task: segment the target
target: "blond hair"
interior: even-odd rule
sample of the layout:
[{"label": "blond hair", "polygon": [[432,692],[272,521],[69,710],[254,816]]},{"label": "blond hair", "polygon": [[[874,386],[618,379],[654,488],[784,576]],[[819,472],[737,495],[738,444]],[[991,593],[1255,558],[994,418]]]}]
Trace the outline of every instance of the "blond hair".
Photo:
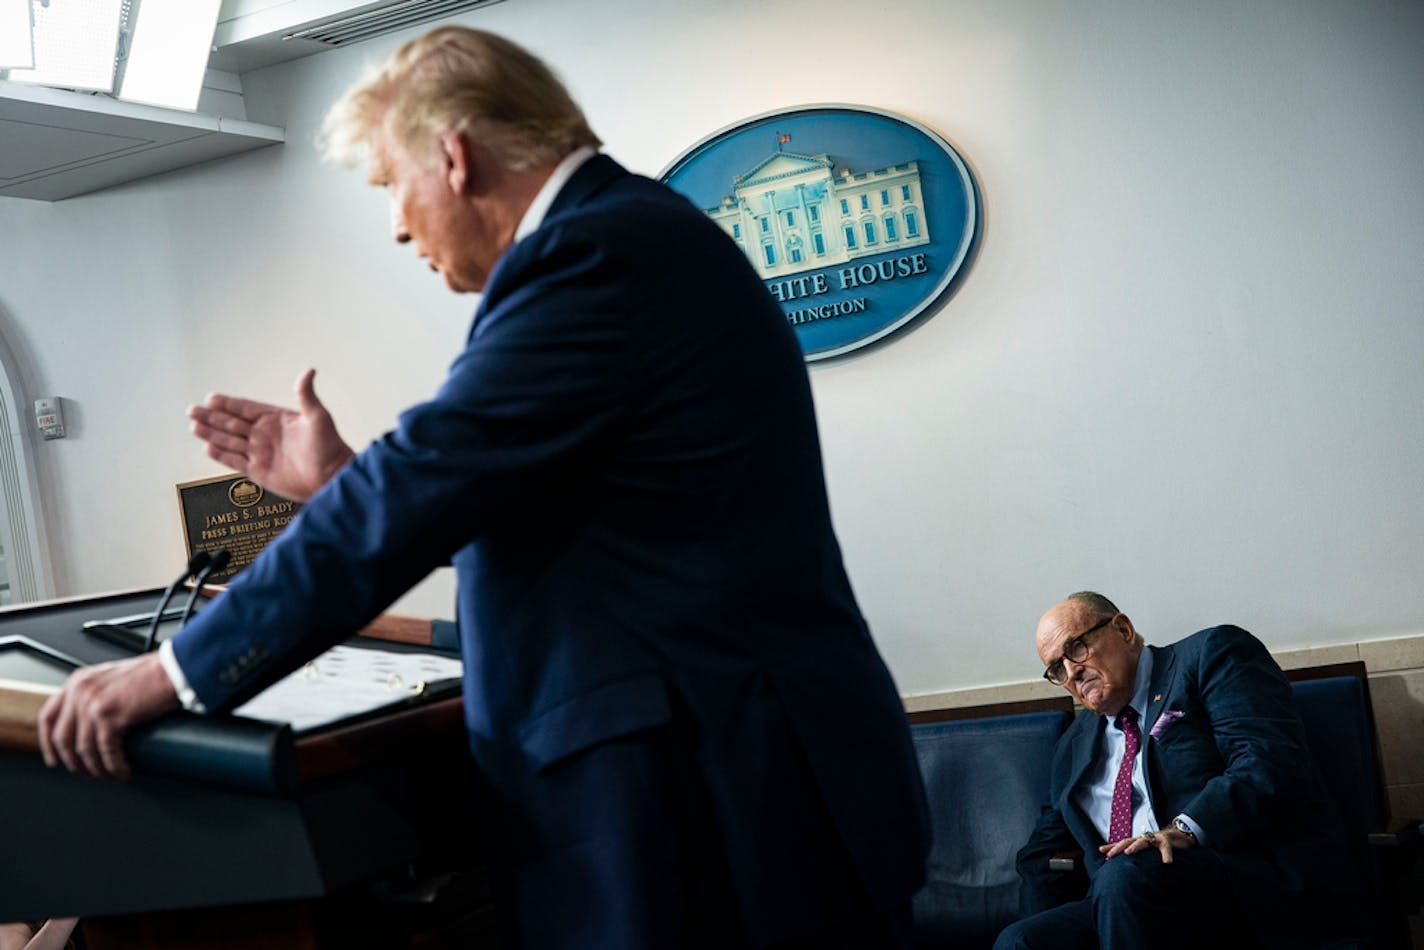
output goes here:
[{"label": "blond hair", "polygon": [[556,163],[579,146],[602,144],[560,80],[547,65],[517,44],[491,33],[457,26],[443,26],[408,42],[347,93],[327,112],[318,142],[326,159],[352,165],[364,160],[374,136],[385,146],[396,146],[413,156],[433,147],[435,137],[446,131],[462,132],[492,150],[505,167],[517,172]]}]

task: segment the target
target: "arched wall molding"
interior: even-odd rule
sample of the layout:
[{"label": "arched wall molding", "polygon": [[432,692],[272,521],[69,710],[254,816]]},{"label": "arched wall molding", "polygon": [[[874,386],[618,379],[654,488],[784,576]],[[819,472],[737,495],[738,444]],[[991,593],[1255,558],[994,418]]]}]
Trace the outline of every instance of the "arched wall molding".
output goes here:
[{"label": "arched wall molding", "polygon": [[0,335],[0,419],[4,426],[4,436],[0,440],[0,490],[3,494],[0,534],[7,558],[12,602],[17,603],[48,599],[55,596],[54,584],[32,441],[31,403],[27,397],[16,359],[7,340]]}]

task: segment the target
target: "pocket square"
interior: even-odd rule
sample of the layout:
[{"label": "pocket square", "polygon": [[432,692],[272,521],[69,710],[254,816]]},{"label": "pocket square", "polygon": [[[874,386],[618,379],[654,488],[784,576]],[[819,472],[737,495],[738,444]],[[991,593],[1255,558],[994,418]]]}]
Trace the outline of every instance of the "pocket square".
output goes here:
[{"label": "pocket square", "polygon": [[1152,727],[1149,734],[1153,738],[1159,738],[1177,721],[1184,717],[1185,713],[1179,710],[1165,710],[1160,715]]}]

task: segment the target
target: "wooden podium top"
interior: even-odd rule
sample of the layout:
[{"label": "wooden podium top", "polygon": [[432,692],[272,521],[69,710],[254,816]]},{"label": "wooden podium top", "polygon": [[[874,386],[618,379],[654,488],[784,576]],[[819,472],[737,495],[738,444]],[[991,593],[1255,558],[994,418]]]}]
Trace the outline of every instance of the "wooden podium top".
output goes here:
[{"label": "wooden podium top", "polygon": [[[182,741],[196,744],[202,768],[185,773],[144,771],[134,754],[135,775],[126,783],[93,781],[45,767],[37,752],[34,717],[55,686],[0,680],[0,783],[7,789],[0,815],[0,841],[15,872],[0,890],[0,920],[37,919],[51,916],[106,915],[320,897],[416,860],[430,848],[473,841],[472,767],[458,696],[407,706],[294,738],[289,728],[273,726],[271,740],[240,724],[286,761],[287,778],[268,789],[223,782],[224,756],[237,747],[222,718],[181,713]],[[89,664],[128,656],[127,651],[81,632],[85,620],[151,611],[161,591],[145,590],[6,608],[0,615],[0,639],[22,637]],[[429,648],[431,622],[386,616],[360,635],[394,649]]]},{"label": "wooden podium top", "polygon": [[[153,609],[161,590],[138,590],[0,608],[0,646],[11,645],[15,637],[37,643],[88,665],[133,655],[119,647],[81,633],[83,621]],[[52,683],[9,678],[0,672],[0,748],[37,751],[37,715],[44,702],[60,688]],[[355,636],[354,642],[378,641],[384,646],[432,649],[433,620],[384,613]],[[447,700],[437,700],[444,708],[435,715],[441,723],[449,718],[451,703]],[[300,738],[299,745],[309,748],[320,747],[320,735]],[[413,711],[419,720],[421,710],[393,711],[391,718],[405,722]],[[349,737],[362,729],[348,727],[331,730]],[[452,704],[458,714],[459,699]]]}]

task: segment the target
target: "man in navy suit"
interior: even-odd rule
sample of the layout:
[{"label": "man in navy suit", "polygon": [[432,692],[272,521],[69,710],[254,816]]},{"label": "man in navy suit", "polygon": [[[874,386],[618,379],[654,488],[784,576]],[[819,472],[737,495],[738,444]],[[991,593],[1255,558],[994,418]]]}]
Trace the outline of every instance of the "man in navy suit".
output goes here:
[{"label": "man in navy suit", "polygon": [[922,879],[928,824],[901,701],[856,606],[832,531],[807,376],[793,332],[738,248],[685,199],[595,153],[599,142],[554,74],[523,49],[492,35],[448,26],[410,43],[333,109],[326,128],[330,152],[366,147],[373,182],[389,191],[395,240],[413,245],[454,291],[483,292],[467,342],[434,398],[405,412],[394,430],[358,454],[343,442],[305,373],[294,410],[219,395],[189,412],[211,455],[286,497],[310,500],[294,523],[158,656],[80,671],[41,715],[45,759],[88,774],[124,776],[123,730],[176,706],[224,712],[361,627],[436,566],[453,562],[457,573],[467,729],[482,779],[477,803],[508,944],[521,948],[906,947],[909,898]]},{"label": "man in navy suit", "polygon": [[[1167,647],[1147,647],[1129,619],[1101,594],[1082,591],[1046,612],[1037,628],[1037,647],[1048,681],[1063,686],[1086,708],[1058,743],[1052,767],[1051,799],[1018,859],[1025,919],[1003,931],[995,948],[1154,948],[1213,946],[1332,947],[1356,929],[1360,895],[1339,820],[1316,774],[1286,678],[1259,640],[1236,626],[1211,627]],[[1051,855],[1081,848],[1089,882],[1085,899],[1081,874],[1050,870]]]}]

